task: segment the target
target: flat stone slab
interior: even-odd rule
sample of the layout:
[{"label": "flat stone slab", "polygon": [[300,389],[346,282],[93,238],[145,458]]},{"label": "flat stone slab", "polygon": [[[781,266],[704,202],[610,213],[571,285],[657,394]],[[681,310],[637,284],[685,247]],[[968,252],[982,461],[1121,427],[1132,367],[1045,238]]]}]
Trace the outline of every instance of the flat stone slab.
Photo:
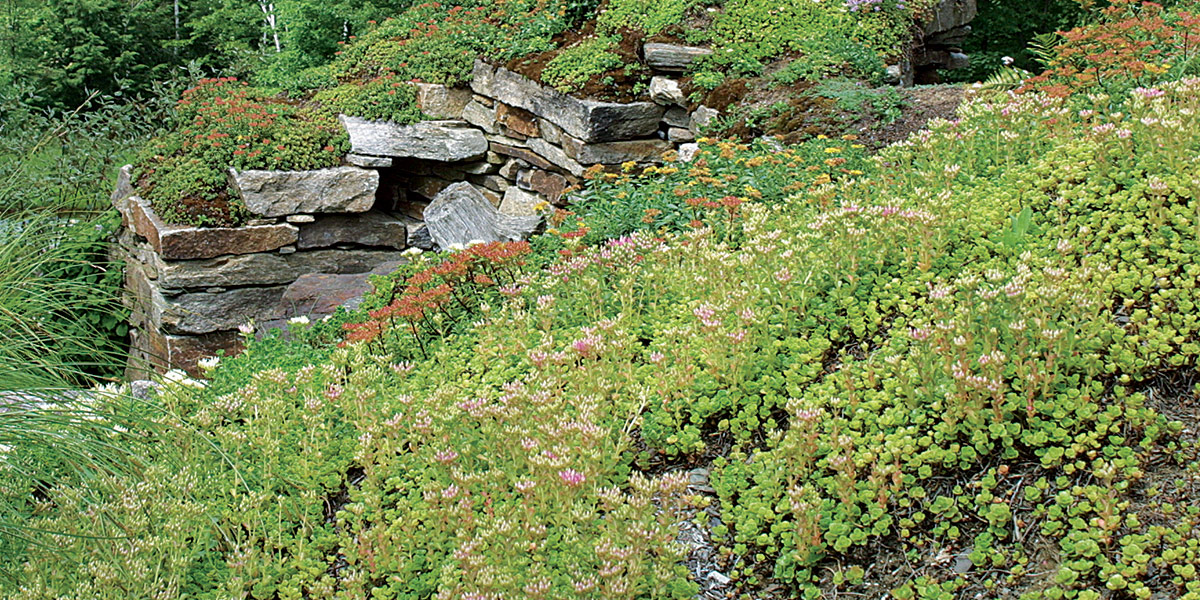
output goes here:
[{"label": "flat stone slab", "polygon": [[355,154],[351,153],[346,156],[345,160],[352,165],[365,168],[386,168],[393,166],[393,159],[389,157],[378,157]]},{"label": "flat stone slab", "polygon": [[461,121],[446,120],[421,122],[409,125],[400,125],[384,121],[372,121],[340,114],[339,119],[349,134],[353,154],[400,158],[414,158],[444,162],[454,162],[481,159],[487,154],[488,143],[482,132]]},{"label": "flat stone slab", "polygon": [[424,211],[426,225],[434,241],[442,248],[448,248],[453,245],[464,245],[473,241],[514,241],[527,238],[541,223],[541,216],[516,216],[503,214],[485,198],[481,192],[469,183],[462,182],[452,185],[438,195]]},{"label": "flat stone slab", "polygon": [[[401,250],[407,247],[407,228],[403,220],[393,215],[378,210],[358,215],[333,215],[320,217],[312,223],[301,226],[297,247],[302,250],[312,248],[322,248],[347,243],[351,243],[365,246],[386,247]],[[338,273],[339,271],[325,269],[316,272]]]},{"label": "flat stone slab", "polygon": [[653,69],[662,71],[679,72],[685,71],[692,63],[701,58],[711,55],[713,51],[709,48],[659,43],[648,43],[643,46],[643,53],[647,64]]},{"label": "flat stone slab", "polygon": [[473,72],[472,89],[484,96],[503,99],[506,104],[523,109],[556,125],[575,137],[585,141],[609,141],[649,136],[655,132],[664,108],[651,102],[623,103],[602,102],[577,99],[540,84],[512,71],[477,60]]},{"label": "flat stone slab", "polygon": [[566,135],[563,140],[563,148],[567,156],[583,164],[617,164],[629,161],[642,162],[661,162],[663,153],[675,147],[668,141],[659,139],[622,141],[598,143],[586,143]]},{"label": "flat stone slab", "polygon": [[[536,153],[551,163],[556,167],[565,171],[577,177],[582,176],[585,168],[580,161],[574,159],[566,152],[558,146],[553,145],[540,138],[532,138],[527,141],[529,149]],[[563,136],[564,140],[571,136]]]},{"label": "flat stone slab", "polygon": [[213,259],[185,261],[163,261],[153,255],[157,283],[161,288],[179,290],[193,288],[226,287],[253,285],[279,285],[291,283],[307,273],[353,274],[371,271],[381,264],[402,259],[402,253],[398,251],[353,249],[348,250],[322,249],[288,254],[266,253],[221,256]]},{"label": "flat stone slab", "polygon": [[185,334],[200,334],[233,329],[249,321],[261,322],[281,318],[283,314],[280,305],[286,286],[240,288],[214,293],[206,292],[186,293],[173,296],[155,295],[150,315],[150,324],[158,326],[164,333],[176,335]]},{"label": "flat stone slab", "polygon": [[309,171],[229,170],[230,180],[249,210],[256,214],[268,217],[276,217],[302,213],[328,213],[365,212],[373,206],[379,183],[379,172],[374,170],[355,167],[336,167]]},{"label": "flat stone slab", "polygon": [[270,251],[297,242],[299,230],[296,226],[286,223],[232,228],[203,228],[166,224],[157,215],[147,201],[133,195],[126,202],[129,224],[137,234],[147,239],[152,248],[163,258],[169,260],[206,259],[228,254],[246,254]]}]

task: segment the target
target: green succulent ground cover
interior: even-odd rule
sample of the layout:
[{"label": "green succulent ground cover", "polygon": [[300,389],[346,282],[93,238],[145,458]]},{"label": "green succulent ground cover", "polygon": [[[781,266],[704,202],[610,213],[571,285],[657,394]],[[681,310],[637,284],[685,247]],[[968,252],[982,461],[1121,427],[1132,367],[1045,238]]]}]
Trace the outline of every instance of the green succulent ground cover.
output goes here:
[{"label": "green succulent ground cover", "polygon": [[[1196,450],[1197,357],[1200,352],[1200,199],[1195,164],[1200,151],[1200,82],[1191,80],[1135,90],[1123,105],[1099,94],[1054,98],[1034,93],[976,97],[958,114],[867,160],[852,140],[819,140],[782,151],[705,140],[695,161],[594,177],[575,214],[555,213],[551,231],[526,246],[494,245],[420,259],[385,281],[361,311],[251,344],[245,355],[219,365],[206,388],[175,382],[159,396],[157,442],[138,475],[96,475],[99,504],[70,487],[3,490],[31,511],[45,548],[17,547],[3,557],[13,598],[682,598],[694,595],[674,526],[685,518],[709,527],[735,591],[755,598],[774,586],[784,598],[846,593],[901,598],[1200,598]],[[713,496],[686,490],[688,468],[710,466]],[[954,572],[955,556],[966,556],[970,569]]]}]

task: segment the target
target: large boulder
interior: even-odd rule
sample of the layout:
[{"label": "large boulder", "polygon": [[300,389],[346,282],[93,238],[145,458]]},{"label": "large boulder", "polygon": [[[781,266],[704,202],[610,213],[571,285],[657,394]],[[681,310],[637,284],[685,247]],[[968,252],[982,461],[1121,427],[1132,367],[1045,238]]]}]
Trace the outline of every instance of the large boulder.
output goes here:
[{"label": "large boulder", "polygon": [[512,241],[524,239],[536,230],[541,221],[541,217],[507,215],[500,212],[478,189],[466,182],[460,182],[450,186],[440,193],[424,211],[426,225],[434,241],[442,248],[466,244],[473,241]]},{"label": "large boulder", "polygon": [[424,159],[445,162],[467,161],[484,158],[488,150],[488,143],[482,132],[460,121],[426,121],[408,125],[400,125],[384,121],[373,121],[341,115],[340,119],[349,135],[353,153],[361,155]]},{"label": "large boulder", "polygon": [[365,212],[373,206],[379,182],[379,171],[355,167],[336,167],[309,171],[229,170],[231,182],[250,211],[261,216],[276,217],[300,213],[353,212]]}]

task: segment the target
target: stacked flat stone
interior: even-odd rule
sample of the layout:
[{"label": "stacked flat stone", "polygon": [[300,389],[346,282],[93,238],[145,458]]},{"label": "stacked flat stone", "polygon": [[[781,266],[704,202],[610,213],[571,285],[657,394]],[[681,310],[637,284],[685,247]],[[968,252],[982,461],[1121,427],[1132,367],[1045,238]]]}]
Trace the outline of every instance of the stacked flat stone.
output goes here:
[{"label": "stacked flat stone", "polygon": [[705,52],[698,48],[654,47],[648,55],[663,66],[652,82],[649,102],[613,103],[573,98],[504,68],[477,60],[470,89],[418,83],[417,104],[433,120],[407,125],[340,116],[352,144],[344,166],[310,171],[229,171],[229,183],[256,218],[242,227],[202,228],[165,223],[131,185],[129,167],[124,168],[113,199],[126,224],[120,239],[121,257],[125,260],[133,347],[130,376],[143,376],[136,370],[182,368],[196,376],[200,357],[240,351],[241,325],[279,326],[293,316],[319,317],[354,302],[370,289],[369,274],[389,272],[402,262],[405,248],[449,248],[478,241],[513,240],[529,237],[539,226],[546,207],[566,204],[586,169],[596,164],[612,168],[631,161],[643,165],[661,163],[665,152],[676,149],[684,156],[692,154],[697,130],[719,113],[707,107],[689,107],[677,81],[668,77]]}]

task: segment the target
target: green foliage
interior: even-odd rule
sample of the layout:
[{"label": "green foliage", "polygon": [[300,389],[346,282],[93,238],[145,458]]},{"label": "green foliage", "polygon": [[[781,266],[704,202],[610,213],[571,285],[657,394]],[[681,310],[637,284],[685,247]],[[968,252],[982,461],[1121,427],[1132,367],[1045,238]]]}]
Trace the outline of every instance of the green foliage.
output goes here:
[{"label": "green foliage", "polygon": [[893,87],[871,88],[860,82],[844,79],[827,79],[820,82],[810,93],[835,101],[837,109],[844,112],[860,115],[866,113],[879,120],[881,126],[891,123],[902,117],[902,110],[906,104],[906,99]]},{"label": "green foliage", "polygon": [[809,38],[800,42],[800,51],[804,57],[790,61],[784,68],[771,75],[773,80],[784,85],[792,85],[801,81],[821,81],[830,76],[841,75],[862,79],[874,83],[881,81],[885,71],[885,64],[879,53],[839,31],[831,30],[821,36]]},{"label": "green foliage", "polygon": [[324,108],[337,113],[342,113],[375,120],[385,120],[404,125],[422,120],[423,116],[416,104],[416,89],[413,85],[401,82],[390,76],[384,76],[363,84],[347,83],[317,93],[312,99]]},{"label": "green foliage", "polygon": [[113,212],[67,219],[56,215],[54,209],[33,209],[6,213],[0,219],[0,256],[6,267],[0,275],[0,390],[85,384],[94,378],[116,376],[124,369],[128,310],[119,303],[123,278],[120,263],[108,260],[107,249],[119,220]]},{"label": "green foliage", "polygon": [[[227,189],[227,168],[243,169],[302,170],[336,166],[348,148],[348,138],[333,113],[267,96],[260,91],[230,78],[203,80],[194,88],[185,92],[177,107],[178,121],[174,129],[152,141],[140,155],[137,176],[144,197],[151,201],[160,215],[170,222],[204,225],[230,225],[240,223],[247,215]],[[372,110],[401,110],[402,101],[390,106],[359,100],[359,105]],[[336,99],[345,102],[354,101],[356,97],[351,94]],[[373,85],[391,90],[390,84],[377,82]]]},{"label": "green foliage", "polygon": [[770,2],[762,0],[730,0],[715,18],[711,28],[711,39],[715,52],[704,64],[717,66],[739,76],[759,76],[769,61],[791,52],[804,54],[798,61],[808,61],[796,67],[797,77],[816,78],[822,73],[848,68],[854,73],[869,78],[877,77],[884,58],[895,54],[909,38],[910,21],[923,8],[923,3],[883,3],[883,10],[848,11],[843,3],[818,3],[801,0]]},{"label": "green foliage", "polygon": [[963,49],[971,58],[970,67],[944,73],[950,80],[968,82],[983,80],[1002,67],[1001,58],[1007,56],[1013,58],[1015,68],[1038,72],[1045,66],[1038,62],[1036,54],[1029,49],[1029,43],[1039,35],[1066,30],[1083,23],[1089,14],[1077,0],[1041,0],[1015,3],[1002,0],[978,0],[978,16],[972,22],[972,31],[963,44]]},{"label": "green foliage", "polygon": [[574,46],[565,49],[555,56],[545,67],[542,73],[542,80],[561,92],[570,92],[580,89],[593,78],[614,69],[620,68],[624,64],[622,58],[612,50],[616,40],[612,38],[598,37],[586,39]]},{"label": "green foliage", "polygon": [[344,47],[332,64],[332,74],[340,81],[366,80],[389,73],[401,80],[412,80],[453,85],[468,82],[475,57],[489,56],[505,60],[552,48],[550,38],[566,29],[565,4],[545,5],[529,0],[500,4],[466,2],[453,4],[429,3],[418,5],[373,27],[357,41]]},{"label": "green foliage", "polygon": [[587,232],[586,240],[594,243],[639,232],[687,231],[698,226],[711,227],[722,235],[737,235],[737,218],[744,204],[781,202],[793,194],[812,186],[824,185],[834,181],[863,175],[870,167],[861,146],[852,140],[818,139],[770,155],[767,142],[757,142],[752,146],[721,142],[702,153],[694,165],[675,163],[649,167],[640,172],[604,173],[595,169],[585,174],[592,179],[589,189],[578,196],[574,208]]},{"label": "green foliage", "polygon": [[669,0],[665,1],[643,0],[610,0],[605,6],[605,11],[597,18],[598,28],[608,32],[615,32],[623,27],[640,31],[651,37],[670,26],[680,24],[686,14],[699,4],[699,0]]}]

